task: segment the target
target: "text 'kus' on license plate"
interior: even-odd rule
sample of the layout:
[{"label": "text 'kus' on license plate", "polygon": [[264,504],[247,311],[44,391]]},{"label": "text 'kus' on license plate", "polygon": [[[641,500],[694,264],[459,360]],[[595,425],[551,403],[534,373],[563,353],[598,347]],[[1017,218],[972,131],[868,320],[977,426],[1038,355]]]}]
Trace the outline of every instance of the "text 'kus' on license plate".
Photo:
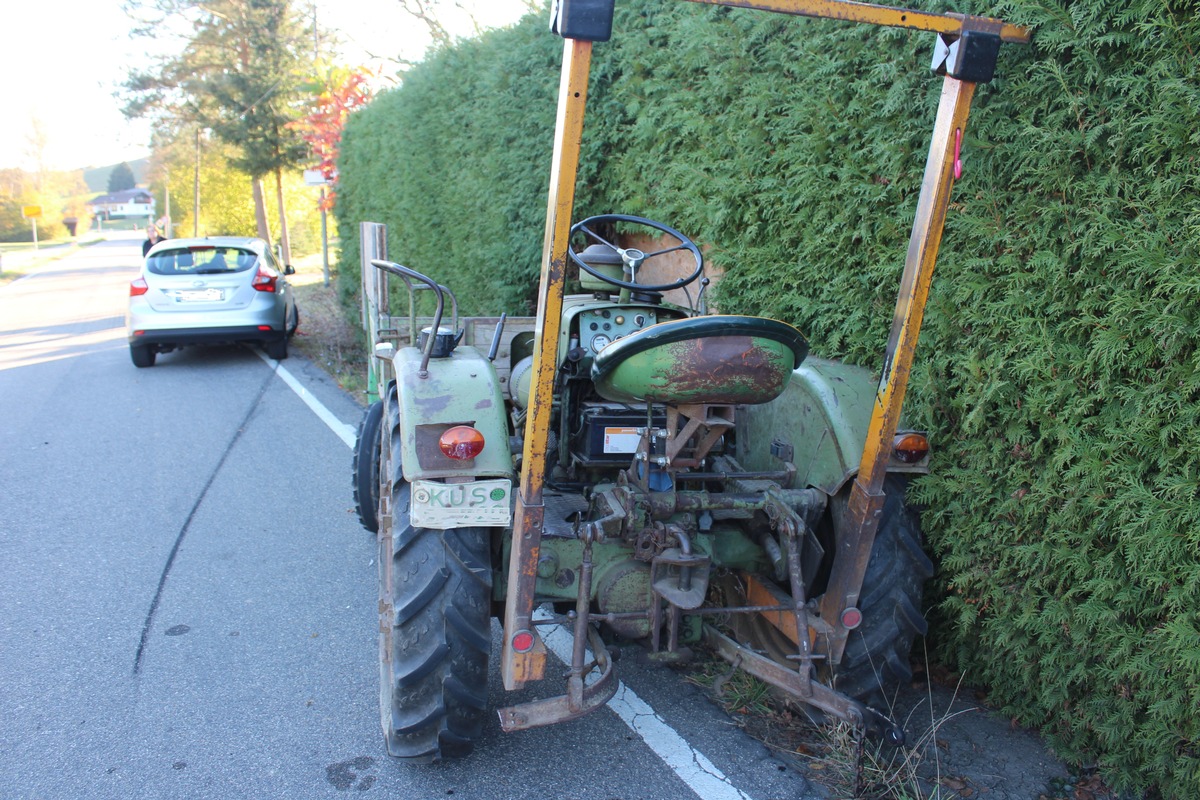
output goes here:
[{"label": "text 'kus' on license plate", "polygon": [[411,521],[414,526],[441,529],[466,526],[508,526],[511,522],[510,502],[511,482],[507,479],[494,479],[464,483],[450,484],[433,481],[417,480],[412,483]]}]

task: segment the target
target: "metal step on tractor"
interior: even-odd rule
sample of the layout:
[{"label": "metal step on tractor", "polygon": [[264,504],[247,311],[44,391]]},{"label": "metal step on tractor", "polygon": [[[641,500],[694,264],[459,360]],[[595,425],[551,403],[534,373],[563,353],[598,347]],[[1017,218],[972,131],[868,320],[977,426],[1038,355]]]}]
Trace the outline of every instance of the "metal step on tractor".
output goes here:
[{"label": "metal step on tractor", "polygon": [[[591,47],[612,35],[613,0],[557,0],[551,29],[566,40],[537,318],[459,318],[455,295],[431,275],[387,260],[384,226],[362,223],[364,320],[375,349],[371,380],[378,393],[361,423],[352,469],[356,508],[379,542],[381,720],[391,755],[424,762],[469,754],[487,719],[492,617],[503,620],[500,672],[508,692],[544,677],[547,657],[543,626],[564,626],[575,636],[563,695],[498,709],[502,729],[513,731],[570,720],[603,706],[617,690],[612,643],[637,642],[663,661],[685,659],[699,643],[823,714],[900,743],[904,731],[880,709],[883,695],[912,676],[908,658],[915,637],[925,632],[921,588],[932,572],[916,513],[905,504],[906,480],[929,469],[926,435],[902,427],[900,413],[974,86],[991,78],[1001,41],[1028,41],[1027,32],[996,20],[908,11],[834,0],[740,1],[721,4],[937,31],[935,70],[945,78],[883,374],[810,356],[805,336],[784,321],[707,312],[702,247],[665,223],[615,213],[571,223]],[[390,285],[398,278],[408,294],[407,314],[392,315]],[[567,269],[576,267],[584,294],[565,296]],[[433,297],[433,316],[417,315],[423,296]]]}]

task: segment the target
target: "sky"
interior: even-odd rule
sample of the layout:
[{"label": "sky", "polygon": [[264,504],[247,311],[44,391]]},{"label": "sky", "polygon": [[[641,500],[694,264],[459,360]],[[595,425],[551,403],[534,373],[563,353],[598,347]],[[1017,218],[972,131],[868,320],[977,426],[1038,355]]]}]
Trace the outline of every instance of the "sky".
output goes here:
[{"label": "sky", "polygon": [[[0,168],[36,169],[37,131],[42,131],[44,164],[50,170],[71,170],[135,160],[148,155],[150,128],[145,121],[126,121],[120,111],[121,101],[113,96],[131,68],[145,67],[152,48],[169,46],[168,35],[157,42],[129,37],[130,21],[122,9],[122,0],[6,0],[0,13],[0,75],[4,76],[4,89],[0,94]],[[400,0],[316,0],[318,25],[336,32],[342,43],[342,63],[376,67],[383,74],[395,74],[394,58],[419,59],[428,42],[423,26],[401,10]],[[463,0],[482,25],[497,26],[513,23],[527,10],[524,0]],[[292,0],[298,8],[312,9],[310,0]],[[470,30],[461,20],[456,32],[467,34]]]}]

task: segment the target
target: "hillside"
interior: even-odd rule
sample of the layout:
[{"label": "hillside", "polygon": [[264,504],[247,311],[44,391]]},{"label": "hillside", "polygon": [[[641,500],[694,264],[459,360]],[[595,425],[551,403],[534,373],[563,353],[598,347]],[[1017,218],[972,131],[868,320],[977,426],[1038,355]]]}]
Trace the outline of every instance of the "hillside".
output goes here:
[{"label": "hillside", "polygon": [[[106,192],[108,184],[109,176],[117,164],[112,164],[106,166],[83,169],[83,176],[89,190],[93,192]],[[144,185],[145,177],[149,163],[149,158],[142,158],[128,162],[139,185]]]}]

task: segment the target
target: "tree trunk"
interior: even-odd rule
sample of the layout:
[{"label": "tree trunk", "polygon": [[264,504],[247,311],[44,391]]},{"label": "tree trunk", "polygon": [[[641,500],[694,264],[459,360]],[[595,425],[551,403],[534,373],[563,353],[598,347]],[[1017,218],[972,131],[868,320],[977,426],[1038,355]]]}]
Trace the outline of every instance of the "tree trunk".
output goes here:
[{"label": "tree trunk", "polygon": [[193,237],[199,237],[200,199],[201,131],[197,128],[195,136],[195,149],[194,170],[193,193]]},{"label": "tree trunk", "polygon": [[277,167],[275,171],[275,177],[279,218],[280,241],[282,252],[282,260],[285,265],[291,264],[290,239],[282,187],[282,178],[281,169]]},{"label": "tree trunk", "polygon": [[271,243],[270,230],[265,208],[265,201],[261,177],[257,177],[252,180],[253,193],[255,208],[255,214],[257,225],[257,233],[259,237],[263,239],[270,245]]}]

